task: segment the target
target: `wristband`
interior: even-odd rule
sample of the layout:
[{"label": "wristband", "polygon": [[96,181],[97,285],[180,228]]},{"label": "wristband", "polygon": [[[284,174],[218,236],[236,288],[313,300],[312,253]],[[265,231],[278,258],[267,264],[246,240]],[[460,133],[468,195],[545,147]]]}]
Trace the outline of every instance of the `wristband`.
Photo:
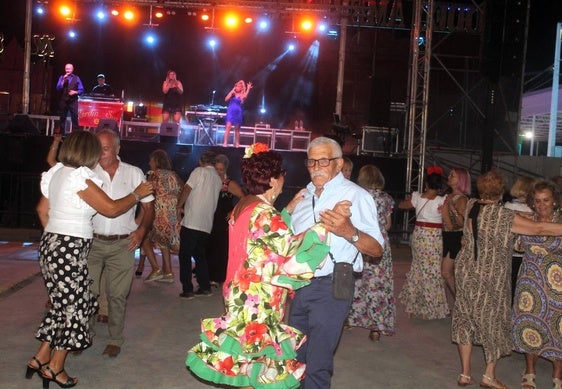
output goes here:
[{"label": "wristband", "polygon": [[137,204],[140,200],[140,196],[137,193],[133,191],[133,192],[130,193],[135,197],[135,201]]}]

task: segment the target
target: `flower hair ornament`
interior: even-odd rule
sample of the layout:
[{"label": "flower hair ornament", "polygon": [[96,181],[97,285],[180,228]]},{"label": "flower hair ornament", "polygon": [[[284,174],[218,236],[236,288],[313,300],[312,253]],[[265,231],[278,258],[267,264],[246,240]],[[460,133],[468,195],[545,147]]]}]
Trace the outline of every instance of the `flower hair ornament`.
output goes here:
[{"label": "flower hair ornament", "polygon": [[258,154],[262,152],[266,152],[269,151],[269,147],[267,145],[258,142],[251,145],[245,148],[245,153],[243,158],[249,158],[254,154]]},{"label": "flower hair ornament", "polygon": [[437,166],[431,166],[427,168],[427,174],[429,175],[433,174],[437,174],[441,176],[443,175],[443,170],[441,167]]}]

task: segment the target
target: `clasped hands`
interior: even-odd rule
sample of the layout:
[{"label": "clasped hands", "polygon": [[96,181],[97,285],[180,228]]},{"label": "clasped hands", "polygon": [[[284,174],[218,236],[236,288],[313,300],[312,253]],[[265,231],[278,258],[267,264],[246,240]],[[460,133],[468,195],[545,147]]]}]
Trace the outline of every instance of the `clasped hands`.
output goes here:
[{"label": "clasped hands", "polygon": [[350,208],[352,204],[351,201],[345,200],[337,202],[333,209],[320,211],[320,222],[325,226],[326,230],[338,236],[346,238],[353,235],[355,232],[355,228],[352,223],[350,218],[352,215]]}]

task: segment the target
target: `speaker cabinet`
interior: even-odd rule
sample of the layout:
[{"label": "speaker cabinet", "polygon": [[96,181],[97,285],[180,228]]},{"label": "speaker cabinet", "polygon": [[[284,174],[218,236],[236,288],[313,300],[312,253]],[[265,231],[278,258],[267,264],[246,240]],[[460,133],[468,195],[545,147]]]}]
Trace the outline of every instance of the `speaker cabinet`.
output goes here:
[{"label": "speaker cabinet", "polygon": [[176,123],[162,123],[159,130],[160,139],[160,143],[177,143],[179,134],[179,125]]},{"label": "speaker cabinet", "polygon": [[366,153],[394,154],[398,152],[398,129],[394,128],[364,126],[362,129],[362,151]]}]

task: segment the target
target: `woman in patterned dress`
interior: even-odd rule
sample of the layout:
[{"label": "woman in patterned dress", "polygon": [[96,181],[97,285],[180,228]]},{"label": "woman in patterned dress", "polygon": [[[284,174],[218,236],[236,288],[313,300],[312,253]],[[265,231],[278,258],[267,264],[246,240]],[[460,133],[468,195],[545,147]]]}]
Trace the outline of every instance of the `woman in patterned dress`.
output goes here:
[{"label": "woman in patterned dress", "polygon": [[[513,309],[513,339],[516,351],[525,353],[526,367],[521,386],[526,389],[535,388],[536,371],[535,367],[539,356],[549,360],[553,363],[553,381],[556,389],[562,389],[562,335],[560,329],[562,318],[562,285],[560,281],[562,270],[562,237],[532,236],[523,235],[518,239],[519,247],[525,251],[521,269],[517,281]],[[535,184],[530,194],[529,204],[534,211],[533,219],[538,221],[553,222],[558,223],[562,222],[558,209],[561,199],[557,186],[551,181],[540,181]]]},{"label": "woman in patterned dress", "polygon": [[[179,243],[180,219],[177,212],[177,200],[183,187],[183,182],[172,169],[170,158],[165,150],[157,149],[150,154],[149,161],[150,170],[148,174],[148,179],[154,186],[154,219],[152,228],[143,241],[142,248],[151,266],[152,270],[145,281],[155,281],[169,283],[174,283],[174,276],[171,266],[171,252],[179,252]],[[158,265],[153,246],[159,247],[162,255],[162,269]],[[145,259],[141,257],[137,269],[137,273],[142,271]]]},{"label": "woman in patterned dress", "polygon": [[464,221],[464,216],[468,199],[467,195],[471,194],[471,180],[467,169],[455,168],[450,171],[447,183],[451,191],[446,197],[442,208],[443,228],[443,256],[441,268],[441,272],[447,286],[455,298],[454,260],[461,248],[462,232]]},{"label": "woman in patterned dress", "polygon": [[474,384],[471,374],[471,352],[474,344],[482,345],[485,357],[486,367],[480,385],[481,387],[499,389],[507,387],[495,375],[497,361],[503,356],[510,354],[513,348],[511,314],[511,258],[516,234],[562,236],[562,224],[539,222],[535,222],[519,215],[515,211],[505,208],[500,204],[504,191],[504,178],[499,172],[492,170],[480,176],[476,182],[480,199],[471,199],[468,204],[463,233],[465,242],[455,262],[456,298],[452,321],[452,342],[457,343],[462,369],[457,381],[459,386]]},{"label": "woman in patterned dress", "polygon": [[400,209],[415,209],[416,215],[416,220],[411,242],[412,254],[412,265],[406,276],[406,280],[399,297],[400,301],[405,305],[405,310],[408,316],[416,316],[426,320],[443,319],[449,315],[449,308],[446,300],[444,280],[441,275],[442,241],[442,223],[441,208],[444,202],[445,198],[439,195],[442,184],[442,170],[437,167],[430,167],[425,182],[425,189],[423,193],[413,192],[411,197],[398,203]]},{"label": "woman in patterned dress", "polygon": [[302,197],[295,197],[281,214],[271,205],[283,189],[285,171],[281,166],[283,157],[260,143],[248,148],[241,164],[243,182],[248,192],[237,204],[232,213],[229,230],[230,236],[228,269],[223,289],[223,294],[226,310],[223,316],[202,320],[201,342],[189,351],[186,364],[198,376],[214,383],[240,387],[267,388],[298,388],[306,366],[296,360],[296,351],[305,340],[304,333],[284,323],[285,303],[289,291],[308,285],[316,267],[321,265],[329,252],[329,247],[323,243],[327,237],[324,229],[319,223],[306,233],[294,236],[290,230],[289,215]]},{"label": "woman in patterned dress", "polygon": [[44,228],[39,248],[39,262],[50,300],[50,307],[37,331],[36,338],[41,341],[39,348],[27,365],[26,378],[31,378],[35,372],[43,376],[44,386],[54,380],[60,387],[72,387],[78,382],[77,378],[71,377],[65,372],[64,365],[68,351],[79,351],[91,346],[88,321],[97,309],[97,303],[90,289],[91,279],[88,274],[87,259],[93,236],[92,216],[97,212],[109,217],[116,217],[135,205],[143,197],[151,193],[151,184],[147,183],[140,184],[132,193],[118,200],[111,200],[100,187],[101,181],[92,170],[98,162],[102,149],[98,138],[92,133],[85,131],[78,131],[70,134],[63,143],[59,155],[60,162],[42,175],[41,184],[42,197],[37,207],[38,216]]},{"label": "woman in patterned dress", "polygon": [[391,227],[391,220],[395,200],[387,193],[383,191],[385,183],[384,177],[378,168],[373,165],[365,165],[359,171],[357,184],[369,191],[375,201],[380,229],[384,239],[384,249],[382,257],[378,258],[363,256],[364,262],[364,268],[361,277],[356,280],[355,294],[350,312],[348,316],[348,325],[366,328],[370,329],[369,338],[373,341],[379,340],[381,334],[389,336],[394,335],[394,325],[396,313],[395,308],[393,281],[392,259],[388,231]]}]

